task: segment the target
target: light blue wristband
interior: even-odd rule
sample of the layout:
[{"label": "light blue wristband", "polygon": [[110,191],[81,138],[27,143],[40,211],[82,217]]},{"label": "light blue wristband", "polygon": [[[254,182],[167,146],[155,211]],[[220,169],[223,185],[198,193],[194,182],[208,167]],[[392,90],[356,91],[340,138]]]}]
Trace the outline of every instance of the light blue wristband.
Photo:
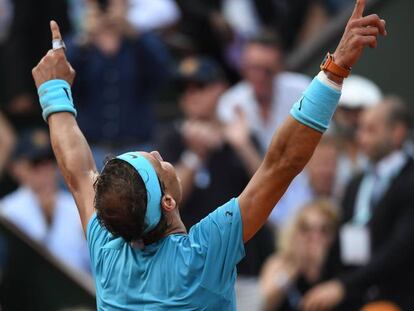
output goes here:
[{"label": "light blue wristband", "polygon": [[327,130],[340,98],[341,92],[323,83],[316,77],[305,91],[302,98],[292,106],[290,113],[297,121],[322,133]]},{"label": "light blue wristband", "polygon": [[54,79],[46,82],[39,86],[38,90],[39,100],[43,111],[42,115],[44,120],[47,122],[48,117],[53,113],[64,112],[71,112],[76,118],[77,112],[73,103],[71,89],[69,83],[64,80]]}]

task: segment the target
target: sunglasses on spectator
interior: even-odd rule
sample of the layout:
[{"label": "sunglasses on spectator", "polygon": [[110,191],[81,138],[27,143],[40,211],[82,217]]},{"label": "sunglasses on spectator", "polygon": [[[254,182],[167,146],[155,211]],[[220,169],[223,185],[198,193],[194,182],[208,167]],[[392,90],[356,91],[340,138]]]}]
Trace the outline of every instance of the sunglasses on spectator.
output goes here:
[{"label": "sunglasses on spectator", "polygon": [[318,225],[309,223],[307,222],[303,222],[299,224],[299,229],[302,233],[307,234],[312,232],[316,232],[320,233],[324,235],[327,235],[332,233],[332,226],[331,226],[327,224]]}]

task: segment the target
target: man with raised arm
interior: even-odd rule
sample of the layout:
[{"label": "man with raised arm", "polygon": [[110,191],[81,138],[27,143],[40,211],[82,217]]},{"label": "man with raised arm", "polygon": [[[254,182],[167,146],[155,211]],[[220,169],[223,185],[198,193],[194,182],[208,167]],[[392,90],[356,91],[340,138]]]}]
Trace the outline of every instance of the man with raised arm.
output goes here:
[{"label": "man with raised arm", "polygon": [[236,265],[244,255],[244,242],[248,241],[265,222],[269,214],[292,180],[303,168],[311,156],[323,133],[327,128],[340,96],[341,83],[367,46],[376,47],[378,34],[386,35],[385,22],[376,15],[363,16],[364,0],[358,0],[343,36],[334,54],[328,56],[321,67],[321,71],[298,102],[294,104],[290,115],[275,135],[262,164],[240,196],[232,199],[195,225],[187,232],[181,220],[178,208],[181,196],[181,186],[173,166],[163,160],[157,152],[148,153],[133,151],[109,160],[100,174],[96,170],[89,147],[76,123],[76,111],[72,101],[70,86],[74,80],[75,72],[65,58],[63,42],[56,22],[51,22],[53,47],[33,70],[33,74],[43,111],[43,117],[49,126],[52,144],[58,163],[66,182],[76,201],[88,243],[96,285],[98,310],[235,310],[234,284],[236,277]]}]

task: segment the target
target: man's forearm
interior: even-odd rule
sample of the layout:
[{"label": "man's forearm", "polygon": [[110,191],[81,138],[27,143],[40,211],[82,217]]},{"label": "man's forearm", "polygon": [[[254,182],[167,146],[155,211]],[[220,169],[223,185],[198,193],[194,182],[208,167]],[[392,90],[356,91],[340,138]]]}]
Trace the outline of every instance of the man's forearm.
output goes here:
[{"label": "man's forearm", "polygon": [[81,185],[78,182],[82,177],[96,173],[96,167],[90,148],[77,124],[73,115],[69,113],[57,113],[50,116],[48,120],[50,131],[51,142],[56,159],[65,181],[72,192],[77,191]]},{"label": "man's forearm", "polygon": [[323,133],[327,127],[341,93],[315,78],[312,83],[305,92],[303,97],[293,106],[291,114],[274,135],[263,162],[246,189],[239,198],[243,218],[244,232],[244,241],[250,239],[257,231],[265,221],[294,178],[304,167],[311,157]]}]

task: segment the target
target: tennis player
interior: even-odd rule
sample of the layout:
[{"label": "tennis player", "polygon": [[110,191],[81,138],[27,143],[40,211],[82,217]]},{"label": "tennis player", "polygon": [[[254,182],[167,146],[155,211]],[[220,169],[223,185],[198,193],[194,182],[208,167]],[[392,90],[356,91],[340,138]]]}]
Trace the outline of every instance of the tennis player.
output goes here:
[{"label": "tennis player", "polygon": [[57,24],[52,20],[51,25],[53,47],[32,71],[37,88],[44,119],[48,124],[53,148],[58,164],[68,186],[76,201],[89,246],[96,287],[98,310],[235,310],[235,295],[236,265],[244,255],[244,243],[255,235],[293,179],[305,166],[319,141],[323,132],[327,129],[341,94],[341,85],[365,47],[377,47],[377,35],[386,35],[385,22],[376,15],[363,16],[365,0],[358,0],[340,43],[333,55],[329,53],[321,66],[322,70],[313,81],[298,102],[293,105],[290,115],[276,133],[260,167],[246,188],[237,198],[233,198],[196,224],[188,233],[180,218],[179,207],[181,196],[181,186],[174,168],[171,164],[164,161],[158,152],[149,153],[133,151],[121,155],[108,161],[101,173],[97,172],[90,149],[76,122],[76,110],[72,101],[71,88],[76,73],[65,58],[64,45]]}]

